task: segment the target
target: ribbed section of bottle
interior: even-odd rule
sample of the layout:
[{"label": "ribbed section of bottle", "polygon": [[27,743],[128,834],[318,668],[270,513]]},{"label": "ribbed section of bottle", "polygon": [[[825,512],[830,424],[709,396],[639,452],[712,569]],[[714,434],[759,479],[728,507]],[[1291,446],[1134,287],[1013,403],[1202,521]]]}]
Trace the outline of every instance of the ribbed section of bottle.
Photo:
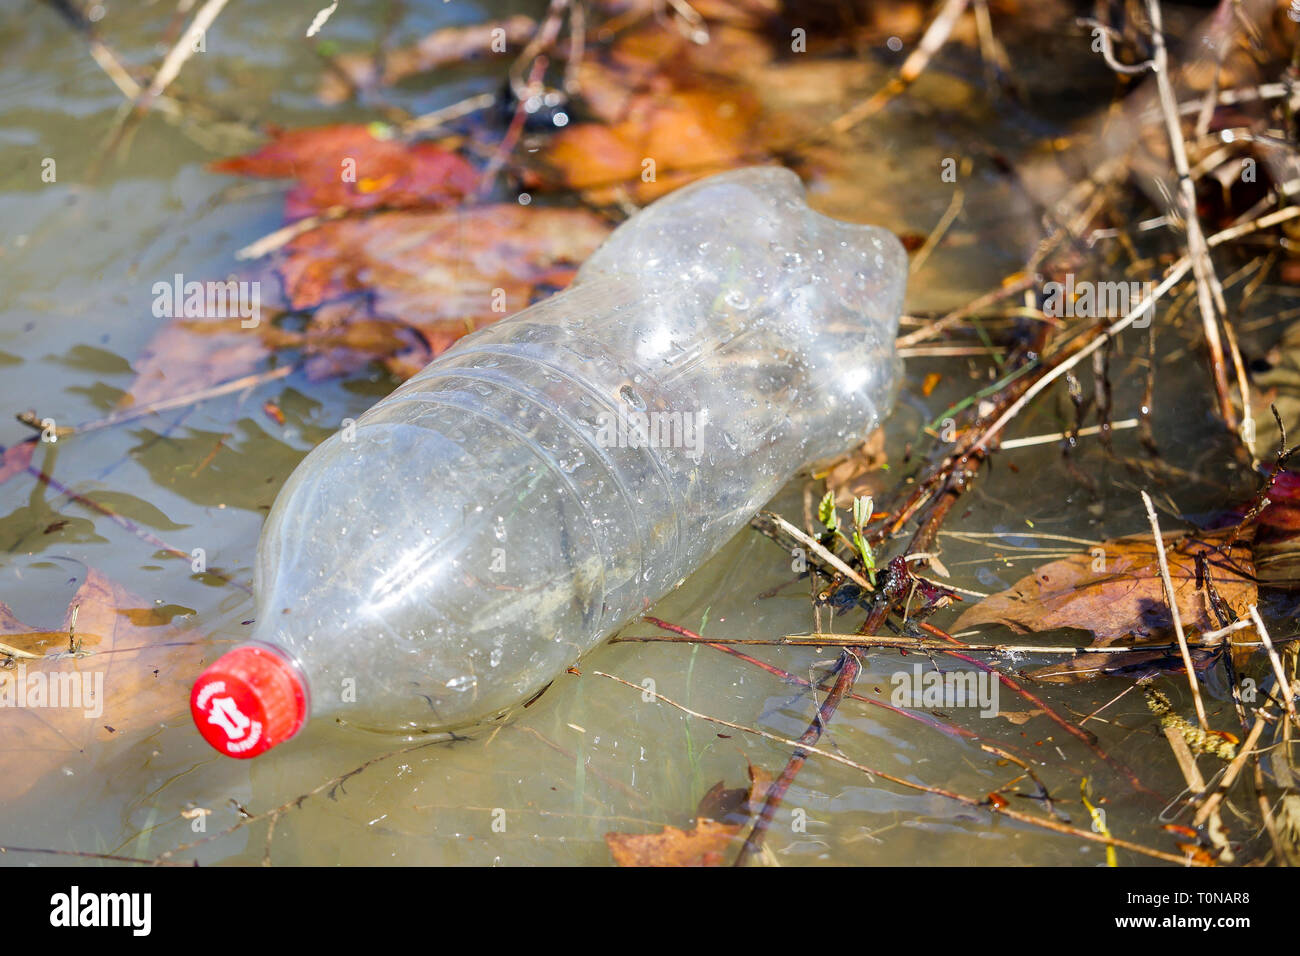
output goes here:
[{"label": "ribbed section of bottle", "polygon": [[[257,638],[294,654],[311,681],[313,714],[380,729],[443,730],[472,725],[525,701],[629,619],[642,612],[722,546],[804,461],[848,448],[875,428],[894,398],[898,365],[893,346],[907,260],[897,241],[879,229],[833,222],[806,209],[796,178],[783,170],[756,170],[720,177],[683,190],[638,215],[587,262],[572,288],[469,336],[306,457],[277,498],[259,544]],[[723,229],[723,211],[740,226]]]},{"label": "ribbed section of bottle", "polygon": [[[672,448],[647,443],[636,429],[640,406],[673,404],[657,384],[621,366],[596,343],[577,343],[543,325],[523,330],[528,341],[485,342],[467,346],[436,365],[370,411],[360,424],[396,421],[431,429],[472,451],[484,440],[517,446],[520,472],[555,491],[543,509],[535,488],[517,502],[502,494],[491,518],[499,519],[507,535],[557,534],[577,547],[559,547],[554,556],[558,567],[589,565],[602,581],[598,626],[620,622],[640,608],[647,594],[658,594],[675,584],[683,536],[682,463]],[[540,573],[541,568],[519,567],[514,570],[525,577]],[[575,350],[583,354],[582,362],[573,362]],[[559,519],[553,530],[545,521]]]}]

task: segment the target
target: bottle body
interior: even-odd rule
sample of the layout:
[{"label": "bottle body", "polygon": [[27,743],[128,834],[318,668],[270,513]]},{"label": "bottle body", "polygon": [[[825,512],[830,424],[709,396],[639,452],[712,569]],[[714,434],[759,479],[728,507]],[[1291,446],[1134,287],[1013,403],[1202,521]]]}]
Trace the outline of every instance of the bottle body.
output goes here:
[{"label": "bottle body", "polygon": [[907,268],[901,245],[885,230],[833,221],[807,209],[797,177],[781,169],[752,169],[710,178],[669,195],[622,225],[585,265],[570,288],[463,340],[310,454],[280,491],[258,549],[256,639],[281,649],[307,675],[313,712],[365,727],[411,732],[451,729],[480,723],[531,697],[609,634],[670,590],[728,540],[805,462],[849,447],[878,424],[894,400],[898,371],[893,343]]}]

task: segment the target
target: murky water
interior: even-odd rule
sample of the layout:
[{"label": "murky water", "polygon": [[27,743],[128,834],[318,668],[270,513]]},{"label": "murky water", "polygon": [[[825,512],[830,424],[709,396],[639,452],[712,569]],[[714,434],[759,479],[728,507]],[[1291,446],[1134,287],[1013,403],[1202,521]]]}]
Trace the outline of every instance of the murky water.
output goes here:
[{"label": "murky water", "polygon": [[[152,857],[286,805],[269,838],[266,818],[179,854],[205,863],[606,864],[604,833],[690,825],[696,803],[715,782],[744,786],[747,761],[775,773],[785,762],[787,746],[695,717],[594,673],[600,670],[654,690],[688,708],[781,737],[799,736],[814,708],[809,691],[710,647],[620,643],[599,650],[512,723],[478,739],[422,747],[376,760],[403,743],[316,724],[277,753],[246,764],[214,756],[183,715],[141,724],[106,748],[27,753],[11,735],[2,742],[5,776],[24,780],[0,821],[0,844]],[[240,268],[233,251],[280,226],[280,191],[205,172],[206,162],[253,145],[234,130],[208,125],[196,133],[151,115],[112,160],[103,158],[122,98],[68,27],[46,8],[0,11],[0,397],[0,445],[11,446],[31,433],[12,416],[31,408],[62,426],[105,417],[133,380],[132,365],[163,322],[150,313],[152,283],[172,276],[223,277]],[[260,522],[284,479],[312,446],[395,384],[374,372],[315,384],[299,376],[38,447],[31,466],[58,481],[54,487],[23,472],[0,485],[0,596],[21,621],[54,631],[88,568],[99,570],[217,651],[245,635],[253,604],[247,589]],[[1015,825],[931,795],[907,791],[846,767],[813,758],[793,786],[768,841],[778,863],[1020,864],[1097,864],[1105,858],[1100,846]],[[947,527],[999,535],[981,542],[944,538],[944,560],[956,584],[987,593],[1007,586],[1059,547],[1031,532],[1097,539],[1143,529],[1138,490],[1151,482],[1088,445],[1075,461],[1099,483],[1094,494],[1075,481],[1052,444],[1002,453]],[[820,175],[812,197],[823,210],[924,235],[941,217],[951,194],[932,189],[942,159],[979,134],[1013,155],[1047,128],[972,107],[948,108],[970,92],[959,79],[937,75],[919,84],[912,103],[870,124],[861,153]],[[1166,848],[1152,821],[1183,785],[1142,703],[1132,694],[1087,725],[1157,795],[1139,794],[1085,745],[1039,715],[1022,724],[960,708],[945,717],[1028,759],[1075,823],[1088,826],[1077,792],[1086,775],[1115,835]],[[243,1],[223,15],[184,74],[183,89],[223,113],[290,127],[370,118],[362,108],[322,108],[313,95],[321,65],[300,35],[320,2]],[[747,531],[654,611],[710,637],[767,637],[812,629],[806,583],[794,581],[785,552]],[[971,743],[854,700],[842,707],[822,745],[896,776],[981,797],[1019,774]],[[909,310],[938,310],[964,301],[1018,268],[1037,235],[1035,222],[1006,181],[979,163],[957,233],[981,238],[939,247],[911,286]],[[1201,383],[1189,376],[1176,405],[1155,408],[1156,431],[1169,460],[1199,477],[1154,490],[1188,514],[1223,503],[1228,479]],[[948,406],[989,381],[964,357],[911,359],[906,389],[888,429],[893,475],[905,474],[904,447]],[[152,63],[168,13],[156,5],[113,8],[111,38],[129,62]],[[452,71],[399,93],[403,105],[423,112],[497,86],[499,74],[486,69]],[[347,2],[329,25],[341,45],[370,43],[390,4]],[[1116,350],[1116,418],[1129,417],[1141,394],[1143,341],[1134,338]],[[397,36],[415,37],[442,23],[482,21],[487,14],[466,4],[430,4],[398,18]],[[800,677],[820,678],[833,651],[747,646],[745,652]],[[915,660],[880,651],[867,658],[859,694],[888,702],[894,676]],[[1042,693],[1077,721],[1128,685],[1105,679],[1082,689]],[[1017,435],[1055,432],[1068,422],[1067,405],[1044,401],[1015,425]],[[157,539],[187,555],[198,547],[233,584],[160,549]],[[795,482],[775,507],[798,519],[802,484]],[[1179,335],[1168,333],[1164,374],[1175,377]],[[1119,456],[1140,456],[1131,430],[1115,438]],[[108,506],[124,523],[87,508],[60,488]],[[1001,710],[1027,712],[1032,706],[1003,691]],[[930,371],[944,378],[927,398],[919,385]],[[57,183],[41,181],[46,157],[57,161]],[[282,425],[262,411],[269,399],[285,413]],[[364,772],[334,785],[329,781],[374,759]],[[857,616],[823,623],[849,632]],[[11,853],[9,864],[45,859]]]}]

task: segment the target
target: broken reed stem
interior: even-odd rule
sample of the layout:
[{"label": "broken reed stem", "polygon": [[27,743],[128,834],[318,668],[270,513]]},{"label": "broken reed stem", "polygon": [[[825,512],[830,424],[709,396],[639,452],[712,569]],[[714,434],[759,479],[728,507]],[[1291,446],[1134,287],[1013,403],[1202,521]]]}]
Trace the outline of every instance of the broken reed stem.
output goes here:
[{"label": "broken reed stem", "polygon": [[541,77],[537,67],[537,61],[545,52],[553,47],[558,39],[563,23],[563,16],[569,5],[569,0],[550,0],[544,19],[508,71],[508,80],[521,111],[525,100],[534,90]]},{"label": "broken reed stem", "polygon": [[1137,419],[1127,419],[1119,421],[1110,422],[1105,425],[1097,425],[1081,428],[1069,435],[1065,433],[1054,433],[1007,440],[1001,443],[1000,449],[1005,451],[1017,448],[1046,444],[1071,438],[1077,438],[1094,436],[1107,432],[1114,432],[1138,427],[1141,422]]},{"label": "broken reed stem", "polygon": [[1166,598],[1194,702],[1200,727],[1204,732],[1209,730],[1206,714],[1200,693],[1198,682],[1183,628],[1177,602],[1170,575],[1162,537],[1157,517],[1151,499],[1144,489],[1141,494],[1151,526],[1160,570]]},{"label": "broken reed stem", "polygon": [[[1126,778],[1137,791],[1152,793],[1132,769],[1111,756],[1099,743],[1095,735],[1072,723],[1056,711],[1051,705],[1006,674],[984,662],[971,657],[949,646],[943,653],[978,668],[997,678],[1001,684],[1042,712],[1044,716],[1078,739],[1098,757]],[[921,628],[948,642],[957,642],[943,630],[926,622],[918,622]]]},{"label": "broken reed stem", "polygon": [[[817,742],[845,694],[851,692],[862,667],[858,654],[865,654],[865,648],[850,646],[842,649],[838,664],[838,675],[835,684],[789,758],[776,784],[768,789],[758,818],[747,836],[735,864],[742,865],[761,848],[770,821],[786,792],[806,760],[808,752],[805,745],[812,746]],[[892,573],[886,580],[859,632],[872,632],[882,626],[896,603],[902,597]]]},{"label": "broken reed stem", "polygon": [[195,16],[191,25],[183,32],[164,59],[147,91],[136,100],[135,108],[140,111],[147,110],[155,99],[160,96],[177,76],[184,65],[197,51],[198,41],[207,31],[225,6],[228,0],[208,0]]},{"label": "broken reed stem", "polygon": [[[811,689],[815,686],[811,681],[774,665],[759,660],[720,641],[711,641],[683,626],[675,624],[647,615],[642,618],[652,624],[681,636],[684,643],[699,643],[755,666],[778,678]],[[929,715],[898,707],[851,691],[846,697],[853,700],[891,712],[952,736],[978,740],[980,735],[959,726],[939,720]]]},{"label": "broken reed stem", "polygon": [[[920,249],[914,254],[909,263],[909,275],[914,275],[918,272],[941,241],[963,208],[965,200],[965,191],[959,186],[955,188],[949,205],[937,224],[927,237]],[[961,174],[964,178],[968,170],[964,167]]]},{"label": "broken reed stem", "polygon": [[[1155,859],[1180,865],[1197,866],[1212,865],[1188,856],[1180,856],[1117,838],[1079,829],[1052,819],[1037,817],[955,792],[905,779],[867,766],[839,754],[811,745],[801,747],[809,755],[815,755],[851,768],[872,777],[878,777],[903,788],[938,796],[1023,823],[1095,843],[1128,850]],[[693,710],[663,695],[606,672],[596,670],[591,673],[614,681],[640,693],[649,693],[660,701],[690,716],[787,746],[800,747],[799,741]]]},{"label": "broken reed stem", "polygon": [[9,853],[19,853],[78,858],[116,863],[127,863],[145,866],[163,866],[179,867],[196,865],[191,863],[180,861],[164,861],[113,854],[52,848],[40,848],[4,845],[0,845],[0,856]]},{"label": "broken reed stem", "polygon": [[[905,709],[855,692],[846,693],[846,698],[891,712],[953,737],[975,740],[983,740],[980,736],[974,732],[923,713]],[[762,661],[727,645],[705,642],[706,646],[755,666],[777,678],[810,689],[815,687],[813,682],[774,665]]]},{"label": "broken reed stem", "polygon": [[[476,195],[481,200],[489,194],[498,173],[514,149],[522,134],[527,114],[526,109],[527,93],[517,96],[516,109],[505,134],[491,156],[480,177]],[[539,55],[534,61],[528,80],[528,89],[542,82],[546,64],[545,57]]]},{"label": "broken reed stem", "polygon": [[101,419],[74,426],[66,433],[70,435],[79,435],[136,420],[164,411],[192,405],[287,377],[298,369],[298,365],[293,364],[246,376],[193,392],[155,401],[136,407],[128,408]]},{"label": "broken reed stem", "polygon": [[1239,749],[1237,755],[1227,767],[1214,791],[1208,795],[1194,817],[1193,826],[1200,827],[1218,807],[1235,781],[1249,758],[1256,755],[1254,748],[1268,722],[1262,709],[1248,736]]},{"label": "broken reed stem", "polygon": [[260,258],[276,251],[298,237],[317,228],[324,223],[344,217],[347,213],[346,206],[336,205],[328,208],[322,213],[305,217],[280,228],[241,248],[235,252],[235,260],[244,261]]},{"label": "broken reed stem", "polygon": [[1113,323],[1080,350],[1050,369],[1025,390],[985,432],[967,454],[982,451],[991,439],[997,434],[1035,397],[1054,381],[1101,347],[1104,343],[1129,326],[1171,288],[1184,277],[1191,267],[1191,260],[1185,256],[1175,264],[1160,283],[1128,313]]}]

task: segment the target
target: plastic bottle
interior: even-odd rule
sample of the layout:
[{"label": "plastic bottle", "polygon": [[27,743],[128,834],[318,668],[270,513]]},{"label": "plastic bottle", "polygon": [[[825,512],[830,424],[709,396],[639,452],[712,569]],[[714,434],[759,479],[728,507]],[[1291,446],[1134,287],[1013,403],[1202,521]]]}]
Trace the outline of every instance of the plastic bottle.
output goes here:
[{"label": "plastic bottle", "polygon": [[785,169],[764,167],[718,174],[663,197],[621,225],[583,266],[571,288],[467,337],[306,457],[279,492],[259,543],[255,640],[223,655],[201,675],[192,692],[192,711],[203,736],[224,754],[247,758],[287,740],[313,715],[373,729],[412,733],[468,727],[499,716],[537,693],[579,658],[676,585],[725,543],[805,463],[846,449],[875,428],[895,400],[899,367],[893,345],[907,271],[905,251],[887,230],[832,220],[807,208],[799,178]]}]

